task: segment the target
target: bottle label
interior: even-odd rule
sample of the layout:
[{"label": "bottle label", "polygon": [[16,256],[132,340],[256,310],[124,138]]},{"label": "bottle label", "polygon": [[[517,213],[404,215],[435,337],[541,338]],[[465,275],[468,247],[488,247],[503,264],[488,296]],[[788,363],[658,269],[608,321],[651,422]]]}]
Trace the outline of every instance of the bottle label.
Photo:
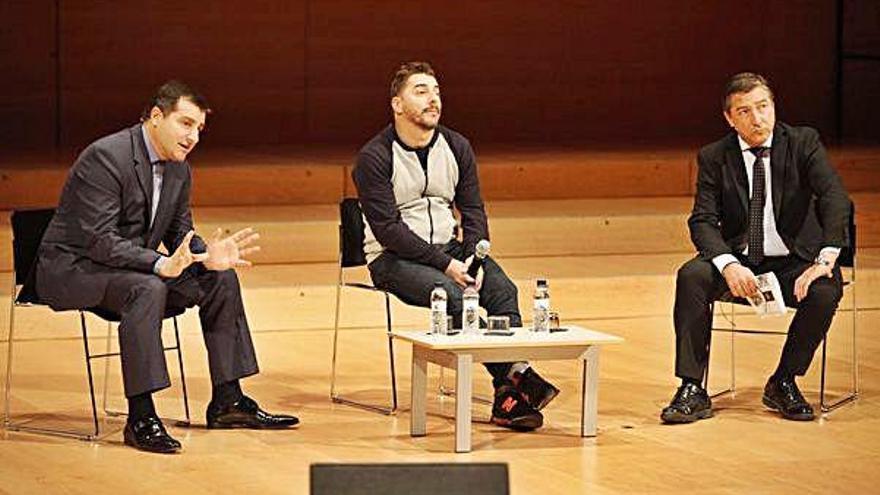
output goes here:
[{"label": "bottle label", "polygon": [[550,303],[549,298],[534,299],[533,326],[533,331],[549,331],[549,311]]},{"label": "bottle label", "polygon": [[465,299],[463,303],[463,310],[462,321],[463,331],[467,333],[477,333],[479,330],[479,305],[477,300],[471,300]]},{"label": "bottle label", "polygon": [[431,333],[445,334],[448,333],[446,311],[446,301],[433,301],[431,305]]}]

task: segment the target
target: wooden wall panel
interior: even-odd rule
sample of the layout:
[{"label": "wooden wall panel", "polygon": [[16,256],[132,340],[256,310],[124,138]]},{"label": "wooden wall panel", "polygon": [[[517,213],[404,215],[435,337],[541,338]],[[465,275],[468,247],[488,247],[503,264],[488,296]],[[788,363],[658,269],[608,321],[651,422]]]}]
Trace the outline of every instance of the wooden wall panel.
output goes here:
[{"label": "wooden wall panel", "polygon": [[[612,142],[705,141],[724,131],[719,102],[725,79],[741,70],[759,70],[780,83],[780,89],[795,91],[791,99],[799,105],[792,115],[826,128],[832,119],[831,102],[810,96],[801,108],[803,93],[818,85],[824,93],[831,79],[833,21],[817,1],[800,2],[801,13],[781,15],[781,29],[774,29],[743,14],[767,8],[764,2],[750,1],[733,3],[689,2],[672,9],[666,1],[583,2],[529,3],[510,8],[509,2],[490,0],[470,2],[466,8],[407,6],[406,2],[372,2],[364,22],[350,23],[350,11],[367,9],[360,0],[315,0],[310,10],[310,134],[321,139],[366,139],[365,126],[377,129],[389,119],[387,87],[390,74],[399,61],[416,58],[431,60],[439,71],[444,92],[444,121],[479,141],[512,142]],[[352,109],[359,109],[359,119],[338,119]],[[817,45],[827,53],[813,54]],[[786,11],[779,3],[772,9]]]},{"label": "wooden wall panel", "polygon": [[880,144],[880,126],[877,121],[880,110],[880,61],[868,61],[854,60],[845,62],[843,69],[843,91],[842,118],[843,133],[848,143],[862,143],[875,145]]},{"label": "wooden wall panel", "polygon": [[[828,139],[834,134],[834,104],[835,16],[834,1],[793,0],[782,2],[764,2],[754,11],[764,11],[763,15],[755,18],[765,34],[763,39],[758,42],[766,52],[764,65],[758,68],[769,77],[776,93],[777,105],[777,118],[792,124],[803,124],[815,127]],[[734,30],[726,35],[736,35]]]},{"label": "wooden wall panel", "polygon": [[844,0],[843,22],[844,26],[843,35],[843,49],[847,52],[865,55],[880,56],[880,3],[876,0]]},{"label": "wooden wall panel", "polygon": [[0,154],[15,149],[54,149],[55,143],[56,106],[55,101],[55,18],[54,1],[3,0],[0,4],[0,82]]},{"label": "wooden wall panel", "polygon": [[[807,122],[828,133],[833,122],[834,3],[821,0],[710,2],[692,0],[672,4],[664,0],[622,0],[614,2],[511,2],[480,0],[460,4],[407,2],[402,0],[223,0],[201,3],[66,0],[60,3],[60,120],[62,145],[77,147],[135,121],[144,102],[159,83],[171,77],[183,78],[202,90],[216,108],[204,140],[214,147],[332,142],[356,148],[389,121],[387,80],[399,61],[420,58],[432,61],[440,72],[444,93],[444,122],[468,135],[476,143],[598,143],[615,146],[705,143],[725,131],[719,103],[724,82],[734,71],[760,70],[773,80],[780,102],[780,117],[795,124]],[[51,32],[53,2],[6,2],[1,5],[12,21],[0,27],[0,63],[15,74],[0,81],[0,93],[17,95],[0,103],[3,115],[18,115],[22,109],[36,108],[18,124],[1,123],[0,131],[17,133],[17,140],[45,143],[48,130],[53,130]]]},{"label": "wooden wall panel", "polygon": [[101,135],[137,121],[140,112],[157,86],[167,79],[179,77],[205,94],[215,111],[209,119],[209,132],[204,139],[229,145],[248,144],[279,144],[302,139],[304,116],[304,91],[305,9],[303,3],[278,0],[231,0],[206,3],[168,2],[148,0],[138,2],[94,1],[64,1],[62,36],[65,42],[62,52],[63,108],[63,144],[80,146]]}]

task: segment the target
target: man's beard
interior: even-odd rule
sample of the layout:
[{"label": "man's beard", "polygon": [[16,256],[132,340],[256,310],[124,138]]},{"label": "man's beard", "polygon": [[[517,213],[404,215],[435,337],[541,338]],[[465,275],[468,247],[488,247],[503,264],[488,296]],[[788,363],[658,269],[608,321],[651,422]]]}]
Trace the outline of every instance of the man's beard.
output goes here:
[{"label": "man's beard", "polygon": [[416,125],[423,130],[434,130],[438,126],[439,122],[439,117],[440,115],[438,110],[436,119],[428,119],[423,116],[428,112],[422,112],[417,118],[413,120]]}]

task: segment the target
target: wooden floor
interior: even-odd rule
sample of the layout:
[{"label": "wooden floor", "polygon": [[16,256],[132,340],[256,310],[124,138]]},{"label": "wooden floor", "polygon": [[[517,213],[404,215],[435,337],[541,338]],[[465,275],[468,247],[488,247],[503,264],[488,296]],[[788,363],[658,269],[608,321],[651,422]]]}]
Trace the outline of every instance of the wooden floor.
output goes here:
[{"label": "wooden floor", "polygon": [[[550,279],[553,305],[564,321],[625,337],[626,343],[603,350],[600,371],[599,434],[594,440],[579,437],[580,370],[575,362],[535,362],[536,368],[563,391],[545,411],[545,427],[533,433],[516,433],[488,424],[489,406],[474,405],[473,453],[454,455],[454,399],[429,397],[427,437],[409,437],[409,345],[396,343],[401,413],[389,418],[329,401],[330,363],[336,280],[336,205],[196,208],[195,215],[199,232],[255,225],[263,235],[257,266],[239,272],[262,374],[244,381],[244,389],[268,410],[293,412],[303,420],[298,431],[205,431],[203,415],[211,390],[196,310],[180,318],[194,426],[169,428],[184,445],[183,454],[168,457],[143,453],[122,445],[122,418],[104,418],[105,435],[94,443],[4,431],[0,440],[0,493],[308,493],[308,465],[318,462],[507,462],[513,494],[650,493],[872,493],[880,483],[880,367],[874,357],[880,353],[880,193],[854,194],[859,224],[859,267],[856,298],[858,308],[861,399],[811,424],[786,422],[760,404],[762,385],[774,368],[783,341],[776,337],[741,337],[736,341],[736,395],[715,401],[716,417],[693,425],[663,426],[657,417],[676,389],[671,311],[676,268],[693,255],[684,223],[691,201],[688,197],[499,201],[488,202],[494,254],[520,289],[520,306],[526,316],[535,277]],[[12,403],[14,418],[37,424],[88,427],[88,399],[77,316],[36,307],[17,311]],[[346,290],[341,312],[340,387],[345,396],[378,403],[388,401],[388,377],[381,298]],[[839,311],[829,342],[830,386],[837,392],[848,386],[851,310]],[[97,368],[98,391],[107,382],[111,408],[124,408],[118,362],[112,361],[107,375],[102,365]],[[168,358],[175,386],[156,397],[160,413],[170,418],[182,416],[175,360]],[[11,286],[8,212],[0,213],[0,287]],[[730,346],[717,336],[711,371],[714,388],[724,385],[730,365]],[[396,328],[421,328],[427,323],[426,311],[393,302]],[[819,359],[800,383],[809,401],[817,402]],[[108,342],[105,325],[90,319],[93,349],[104,350]],[[0,297],[0,329],[8,329],[9,300]],[[488,374],[475,379],[475,393],[490,394]],[[840,308],[850,308],[854,291],[848,289]],[[5,347],[1,345],[0,370],[6,370]],[[439,373],[433,367],[428,374],[436,388]],[[763,326],[785,322],[766,320],[753,322]],[[365,279],[363,268],[350,276]]]},{"label": "wooden floor", "polygon": [[[195,310],[182,319],[187,372],[195,424],[190,428],[171,427],[170,432],[184,443],[184,453],[174,456],[150,455],[121,445],[122,419],[106,418],[107,435],[92,443],[5,431],[0,442],[0,493],[262,493],[271,494],[308,493],[308,465],[318,462],[508,462],[513,494],[638,493],[872,493],[878,487],[880,456],[880,369],[875,358],[880,349],[880,255],[869,249],[863,256],[858,288],[862,396],[859,401],[813,423],[786,422],[760,406],[760,393],[766,377],[773,370],[782,341],[773,337],[745,337],[737,341],[737,396],[715,401],[716,417],[693,425],[663,426],[657,416],[675,390],[673,333],[670,314],[674,269],[688,254],[531,258],[512,258],[500,260],[525,295],[538,274],[550,276],[553,304],[564,320],[625,337],[626,343],[603,351],[600,373],[599,434],[596,439],[579,438],[579,368],[574,362],[534,363],[563,392],[545,411],[545,427],[533,433],[514,433],[487,423],[489,406],[474,405],[473,453],[453,454],[454,399],[429,397],[428,436],[414,439],[408,435],[409,347],[396,344],[402,411],[394,418],[331,403],[328,399],[335,270],[331,263],[264,265],[240,272],[262,374],[244,381],[244,389],[270,411],[295,412],[303,422],[298,431],[205,431],[203,415],[210,392],[205,355]],[[75,314],[53,314],[39,307],[18,311],[13,399],[15,417],[43,424],[67,423],[87,427],[87,396]],[[340,380],[343,392],[367,401],[386,401],[386,362],[380,300],[367,294],[344,293]],[[845,387],[851,311],[838,313],[830,342],[831,385],[836,391]],[[420,327],[426,318],[424,311],[394,304],[397,326]],[[157,396],[161,415],[180,416],[179,385]],[[719,338],[712,371],[720,387],[729,365],[729,347]],[[111,407],[123,407],[117,362],[110,366]],[[809,400],[816,402],[818,360],[801,384]],[[105,327],[93,321],[91,344],[100,350],[106,346]],[[475,392],[489,393],[488,375],[476,379]],[[9,286],[10,273],[1,273],[0,286]],[[0,308],[5,329],[8,302]],[[429,374],[435,384],[438,372],[431,367]],[[99,391],[105,377],[99,367]]]}]

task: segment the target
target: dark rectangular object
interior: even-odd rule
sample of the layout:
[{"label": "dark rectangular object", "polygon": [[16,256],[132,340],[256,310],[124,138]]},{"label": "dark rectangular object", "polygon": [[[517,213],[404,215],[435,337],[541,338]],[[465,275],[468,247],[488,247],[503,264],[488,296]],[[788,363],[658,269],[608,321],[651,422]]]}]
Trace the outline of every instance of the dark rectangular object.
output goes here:
[{"label": "dark rectangular object", "polygon": [[314,464],[310,466],[310,495],[450,495],[457,494],[480,495],[509,495],[508,465],[503,463],[391,463],[387,464]]}]

